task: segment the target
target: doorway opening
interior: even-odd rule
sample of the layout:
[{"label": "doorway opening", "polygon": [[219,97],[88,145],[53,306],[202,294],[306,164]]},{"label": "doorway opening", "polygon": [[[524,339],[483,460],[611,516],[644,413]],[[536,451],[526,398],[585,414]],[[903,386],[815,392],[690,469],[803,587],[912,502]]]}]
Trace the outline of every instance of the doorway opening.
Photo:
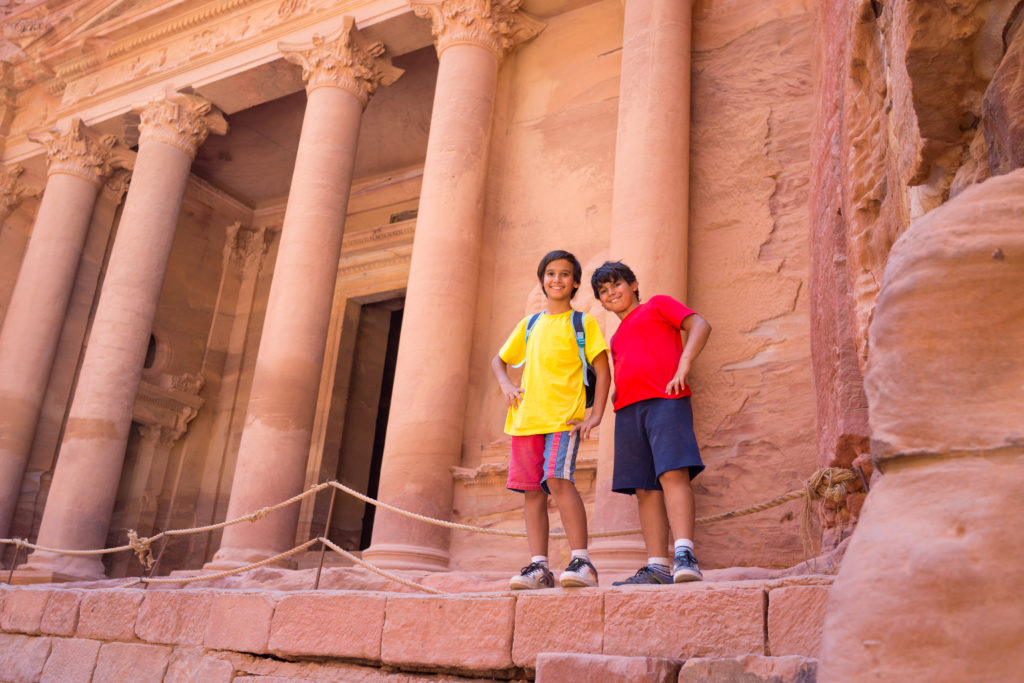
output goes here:
[{"label": "doorway opening", "polygon": [[[404,297],[361,305],[351,352],[351,368],[346,394],[342,432],[337,454],[336,480],[373,498],[377,496],[383,451],[391,400],[404,303]],[[370,545],[375,507],[345,494],[337,498],[330,526],[332,540],[345,549],[354,551],[364,549]]]}]

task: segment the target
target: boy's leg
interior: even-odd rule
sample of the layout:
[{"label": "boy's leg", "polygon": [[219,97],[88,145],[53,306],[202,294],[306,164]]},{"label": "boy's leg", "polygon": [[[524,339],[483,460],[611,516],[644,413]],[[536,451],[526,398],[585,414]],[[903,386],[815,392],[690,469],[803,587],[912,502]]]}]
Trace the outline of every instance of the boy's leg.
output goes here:
[{"label": "boy's leg", "polygon": [[558,578],[563,587],[596,586],[598,581],[597,572],[590,560],[587,548],[588,538],[585,506],[572,480],[580,439],[579,433],[560,432],[547,435],[545,443],[544,485],[550,491],[556,502],[571,550],[572,558],[566,570]]},{"label": "boy's leg", "polygon": [[[570,548],[574,550],[586,549],[588,545],[588,538],[587,521],[585,507],[573,482],[566,479],[548,479],[546,483],[558,506],[562,524],[565,530]],[[547,518],[545,514],[545,523]]]},{"label": "boy's leg", "polygon": [[547,494],[540,490],[528,490],[524,492],[525,496],[524,512],[528,546],[531,556],[548,556],[549,522],[547,507]]},{"label": "boy's leg", "polygon": [[675,538],[683,538],[692,539],[694,534],[695,504],[691,486],[689,468],[682,468],[667,471],[661,474],[659,480],[663,488],[663,501],[664,509],[667,513],[667,518]]},{"label": "boy's leg", "polygon": [[669,519],[666,515],[666,492],[655,490],[636,489],[636,495],[643,538],[649,557],[661,557],[666,553],[669,545]]},{"label": "boy's leg", "polygon": [[510,579],[510,589],[534,589],[554,586],[554,578],[547,566],[547,553],[549,530],[547,507],[547,494],[541,487],[540,483],[543,472],[544,435],[512,436],[511,453],[507,488],[524,493],[524,515],[528,545],[531,555],[531,562]]}]

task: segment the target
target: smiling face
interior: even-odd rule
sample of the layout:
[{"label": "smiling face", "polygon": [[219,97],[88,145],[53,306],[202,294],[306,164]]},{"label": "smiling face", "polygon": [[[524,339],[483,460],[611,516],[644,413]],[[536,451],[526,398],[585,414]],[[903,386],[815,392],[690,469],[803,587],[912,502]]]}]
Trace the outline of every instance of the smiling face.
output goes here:
[{"label": "smiling face", "polygon": [[548,263],[543,273],[542,284],[545,294],[551,301],[567,302],[571,299],[573,291],[580,286],[574,275],[574,265],[566,259],[557,259]]},{"label": "smiling face", "polygon": [[598,297],[605,309],[614,313],[621,319],[638,305],[637,295],[638,287],[638,282],[629,283],[620,278],[610,282],[604,282],[599,285]]}]

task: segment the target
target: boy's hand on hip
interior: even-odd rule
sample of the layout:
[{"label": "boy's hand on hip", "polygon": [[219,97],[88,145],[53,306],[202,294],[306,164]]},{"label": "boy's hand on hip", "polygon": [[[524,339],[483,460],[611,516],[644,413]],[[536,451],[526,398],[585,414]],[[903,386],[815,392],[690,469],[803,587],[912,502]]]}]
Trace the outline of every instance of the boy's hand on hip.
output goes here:
[{"label": "boy's hand on hip", "polygon": [[685,358],[681,358],[677,371],[671,381],[666,385],[665,392],[669,395],[679,394],[684,391],[686,384],[686,380],[689,372],[690,364]]},{"label": "boy's hand on hip", "polygon": [[502,386],[502,391],[511,408],[518,408],[522,401],[525,393],[521,387],[516,387],[513,385],[509,384],[506,386]]}]

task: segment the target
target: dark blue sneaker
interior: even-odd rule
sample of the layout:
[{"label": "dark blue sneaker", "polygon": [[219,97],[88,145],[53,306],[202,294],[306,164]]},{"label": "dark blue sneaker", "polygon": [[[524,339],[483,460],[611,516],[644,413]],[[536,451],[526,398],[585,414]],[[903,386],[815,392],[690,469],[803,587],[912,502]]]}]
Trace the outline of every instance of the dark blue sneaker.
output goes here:
[{"label": "dark blue sneaker", "polygon": [[612,586],[643,584],[669,584],[673,582],[673,576],[668,573],[667,569],[662,569],[654,565],[648,565],[639,569],[635,575],[623,581],[612,582]]},{"label": "dark blue sneaker", "polygon": [[689,549],[684,548],[676,553],[673,562],[673,582],[677,583],[702,580],[702,575],[698,567],[697,559]]},{"label": "dark blue sneaker", "polygon": [[533,562],[522,569],[520,574],[513,576],[510,581],[510,589],[516,590],[550,588],[554,587],[554,578],[552,573],[545,564]]}]

